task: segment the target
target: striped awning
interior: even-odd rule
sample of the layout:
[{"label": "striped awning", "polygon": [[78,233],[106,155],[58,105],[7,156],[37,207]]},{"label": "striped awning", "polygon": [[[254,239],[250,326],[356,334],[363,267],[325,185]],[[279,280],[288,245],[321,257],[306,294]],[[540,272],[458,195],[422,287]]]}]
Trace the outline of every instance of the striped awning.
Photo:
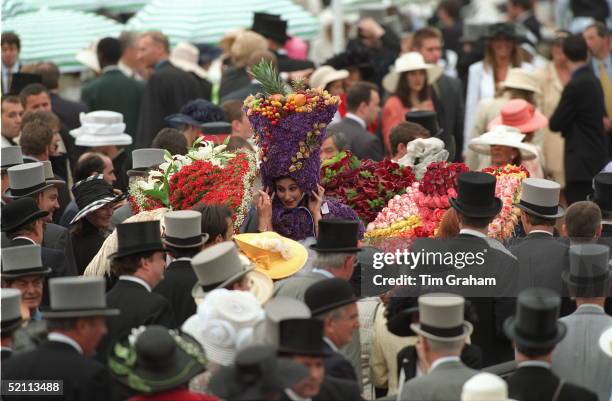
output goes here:
[{"label": "striped awning", "polygon": [[136,12],[152,0],[2,0],[2,18],[4,19],[15,16],[21,13],[35,11],[43,7],[47,7],[53,9],[59,9],[75,11],[90,11],[105,10],[113,13]]}]

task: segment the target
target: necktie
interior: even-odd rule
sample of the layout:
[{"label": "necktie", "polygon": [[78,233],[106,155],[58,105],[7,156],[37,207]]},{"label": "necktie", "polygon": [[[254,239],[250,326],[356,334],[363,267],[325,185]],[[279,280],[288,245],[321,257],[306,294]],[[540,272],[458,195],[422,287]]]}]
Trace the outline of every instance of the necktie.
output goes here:
[{"label": "necktie", "polygon": [[605,101],[606,113],[608,117],[612,117],[612,84],[608,76],[604,63],[601,60],[599,63],[599,69],[600,81],[603,89]]}]

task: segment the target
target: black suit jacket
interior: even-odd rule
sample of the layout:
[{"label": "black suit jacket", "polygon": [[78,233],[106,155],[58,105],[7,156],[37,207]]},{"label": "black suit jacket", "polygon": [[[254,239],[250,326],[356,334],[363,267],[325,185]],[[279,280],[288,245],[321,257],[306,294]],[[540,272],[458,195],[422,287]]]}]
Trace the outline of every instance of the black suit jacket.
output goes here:
[{"label": "black suit jacket", "polygon": [[0,353],[0,359],[4,364],[4,361],[12,356],[13,354],[12,350],[1,350]]},{"label": "black suit jacket", "polygon": [[204,85],[196,79],[193,75],[178,68],[165,61],[160,65],[149,79],[145,87],[140,108],[138,124],[135,139],[134,148],[145,148],[150,146],[153,139],[160,129],[166,126],[164,118],[179,111],[187,102],[199,98],[210,100],[210,91],[205,90]]},{"label": "black suit jacket", "polygon": [[79,115],[82,113],[87,113],[89,109],[84,103],[71,101],[62,97],[55,93],[51,92],[50,94],[52,110],[58,117],[68,130],[72,130],[81,126]]},{"label": "black suit jacket", "polygon": [[59,225],[51,223],[47,223],[45,227],[42,246],[58,250],[62,252],[64,257],[64,267],[63,271],[65,276],[73,276],[77,275],[77,270],[75,261],[70,233],[67,229]]},{"label": "black suit jacket", "polygon": [[79,276],[83,274],[87,266],[95,256],[97,254],[105,240],[105,238],[99,230],[91,226],[87,223],[89,227],[88,227],[78,234],[72,233],[71,236],[73,243],[75,260]]},{"label": "black suit jacket", "polygon": [[579,68],[572,74],[572,78],[564,88],[558,105],[549,121],[549,126],[552,131],[560,131],[565,139],[565,154],[564,163],[567,182],[591,181],[596,174],[600,172],[607,162],[607,150],[604,136],[603,119],[605,113],[603,91],[599,82],[592,72],[591,68],[586,65]]},{"label": "black suit jacket", "polygon": [[[535,401],[551,401],[558,387],[561,380],[551,370],[543,367],[530,366],[519,367],[516,372],[507,378],[508,388],[508,396],[510,399]],[[589,390],[570,383],[565,382],[556,401],[597,401],[597,395]]]},{"label": "black suit jacket", "polygon": [[223,71],[219,91],[219,95],[223,102],[226,100],[226,96],[233,92],[234,92],[247,86],[251,83],[251,78],[247,73],[245,68],[239,68],[229,67]]},{"label": "black suit jacket", "polygon": [[357,376],[353,367],[349,361],[341,354],[339,352],[333,351],[331,347],[326,343],[324,343],[326,351],[331,355],[324,359],[325,371],[325,376],[330,376],[341,379],[350,380],[357,383]]},{"label": "black suit jacket", "polygon": [[461,154],[463,143],[464,107],[464,100],[462,84],[458,78],[453,78],[443,73],[433,85],[437,100],[443,110],[443,115],[439,117],[440,126],[444,131],[441,138],[445,143],[445,147],[449,152],[449,160],[459,161],[461,158]]},{"label": "black suit jacket", "polygon": [[360,159],[371,159],[378,162],[384,158],[384,152],[382,144],[379,138],[370,133],[355,120],[347,117],[346,116],[343,120],[337,123],[330,125],[329,130],[331,132],[340,132],[344,133],[348,141],[348,148],[354,155]]},{"label": "black suit jacket", "polygon": [[167,266],[163,280],[154,288],[154,292],[163,296],[170,304],[175,314],[178,328],[180,327],[186,319],[196,313],[196,305],[191,294],[193,288],[197,281],[197,278],[189,260],[175,260]]},{"label": "black suit jacket", "polygon": [[264,90],[263,85],[256,83],[247,83],[246,85],[239,88],[227,94],[221,98],[221,103],[231,100],[236,100],[243,101],[251,94],[255,95],[259,92],[263,92]]},{"label": "black suit jacket", "polygon": [[138,283],[126,280],[118,280],[111,290],[106,294],[106,300],[109,308],[116,308],[120,310],[120,315],[107,318],[108,333],[102,340],[97,349],[96,358],[101,361],[106,361],[109,348],[113,342],[123,335],[129,334],[132,328],[138,327],[142,325],[148,326],[154,324],[161,325],[171,329],[176,327],[175,316],[169,303],[165,298],[158,294],[148,291],[145,287]]},{"label": "black suit jacket", "polygon": [[47,341],[34,350],[13,356],[2,363],[2,380],[63,380],[63,395],[30,397],[2,395],[4,400],[46,399],[63,400],[109,400],[116,399],[114,382],[107,368],[98,362],[79,353],[70,345],[54,341]]},{"label": "black suit jacket", "polygon": [[[338,379],[330,376],[325,376],[323,381],[321,384],[319,393],[316,396],[312,397],[312,401],[357,401],[363,399],[358,386],[354,381]],[[284,391],[279,401],[291,401]]]}]

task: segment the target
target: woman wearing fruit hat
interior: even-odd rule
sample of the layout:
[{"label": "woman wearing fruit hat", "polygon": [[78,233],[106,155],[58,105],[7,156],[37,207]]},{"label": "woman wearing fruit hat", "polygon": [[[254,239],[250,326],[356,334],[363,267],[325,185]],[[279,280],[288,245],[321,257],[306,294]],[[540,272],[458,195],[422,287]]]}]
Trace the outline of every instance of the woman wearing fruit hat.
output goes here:
[{"label": "woman wearing fruit hat", "polygon": [[[325,129],[337,110],[339,99],[322,89],[302,89],[298,84],[294,84],[293,92],[287,94],[287,89],[269,63],[263,62],[252,68],[252,74],[264,87],[266,93],[251,96],[245,100],[245,110],[256,135],[256,140],[260,149],[260,171],[264,189],[260,191],[256,206],[249,214],[249,220],[243,228],[244,232],[258,232],[274,231],[285,237],[295,240],[302,240],[317,235],[318,223],[321,219],[338,218],[358,220],[357,214],[349,207],[337,201],[325,198],[323,189],[320,185],[320,149],[325,133]],[[360,224],[360,238],[366,229]]]}]

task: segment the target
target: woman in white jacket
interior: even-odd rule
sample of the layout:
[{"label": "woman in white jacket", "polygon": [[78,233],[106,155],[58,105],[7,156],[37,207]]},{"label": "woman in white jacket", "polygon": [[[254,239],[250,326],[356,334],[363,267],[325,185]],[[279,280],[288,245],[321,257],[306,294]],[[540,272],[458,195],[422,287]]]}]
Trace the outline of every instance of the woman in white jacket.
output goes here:
[{"label": "woman in white jacket", "polygon": [[532,65],[521,62],[519,47],[520,38],[513,25],[509,23],[498,23],[490,27],[486,45],[484,59],[471,65],[469,70],[465,108],[464,133],[464,153],[467,147],[474,122],[474,117],[480,100],[494,97],[500,83],[504,81],[510,69],[516,67],[532,70]]}]

